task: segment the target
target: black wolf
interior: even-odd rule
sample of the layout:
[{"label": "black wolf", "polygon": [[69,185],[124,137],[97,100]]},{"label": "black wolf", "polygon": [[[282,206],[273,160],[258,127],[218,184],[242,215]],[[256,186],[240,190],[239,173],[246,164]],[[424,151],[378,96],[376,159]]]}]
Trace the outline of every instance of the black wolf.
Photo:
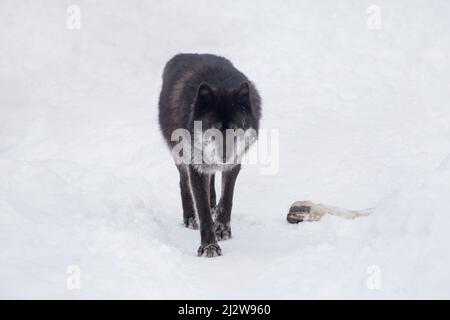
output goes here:
[{"label": "black wolf", "polygon": [[[230,130],[234,131],[239,130],[246,133],[252,131],[257,134],[261,115],[259,94],[253,84],[225,58],[209,54],[179,54],[167,62],[163,74],[163,83],[159,103],[159,122],[162,133],[169,147],[173,151],[178,142],[173,140],[172,134],[178,129],[184,130],[194,137],[194,142],[189,141],[183,145],[191,147],[194,151],[200,148],[204,149],[201,159],[192,154],[188,156],[189,162],[176,162],[179,173],[184,223],[186,227],[197,229],[200,225],[201,245],[198,250],[198,255],[211,257],[221,255],[221,250],[216,241],[231,238],[230,218],[235,181],[241,167],[240,161],[254,139],[247,140],[238,147],[240,138],[233,138],[232,143],[227,138],[223,146],[206,153],[211,143],[216,147],[218,139],[213,138],[199,142],[194,136],[201,130],[200,138],[208,129],[214,129],[226,136]],[[220,200],[217,205],[214,183],[216,171],[222,172],[222,187]],[[196,128],[196,123],[201,123],[201,129]],[[215,150],[226,151],[221,154]]]}]

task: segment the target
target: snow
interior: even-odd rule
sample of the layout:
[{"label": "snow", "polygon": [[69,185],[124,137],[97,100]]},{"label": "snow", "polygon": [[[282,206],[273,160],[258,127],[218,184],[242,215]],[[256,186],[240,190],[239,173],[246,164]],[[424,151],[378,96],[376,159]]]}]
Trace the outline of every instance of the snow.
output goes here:
[{"label": "snow", "polygon": [[[191,298],[275,299],[290,298],[450,298],[450,107],[450,3],[446,1],[258,1],[199,1],[189,6],[183,1],[24,1],[2,0],[0,6],[0,298]],[[261,175],[260,168],[248,165],[238,177],[232,222],[233,239],[220,243],[224,256],[212,259],[195,257],[199,241],[199,232],[183,228],[177,173],[157,126],[157,102],[164,63],[177,52],[209,52],[226,56],[256,83],[263,99],[263,128],[279,130],[279,169],[276,175]],[[316,222],[291,225],[284,220],[292,202],[306,199],[351,209],[376,208],[370,216],[351,220],[330,216]],[[81,30],[67,29],[68,6],[74,4],[81,9]],[[380,30],[367,28],[368,6],[378,5],[381,15]],[[73,268],[79,271],[79,287],[70,286]]]}]

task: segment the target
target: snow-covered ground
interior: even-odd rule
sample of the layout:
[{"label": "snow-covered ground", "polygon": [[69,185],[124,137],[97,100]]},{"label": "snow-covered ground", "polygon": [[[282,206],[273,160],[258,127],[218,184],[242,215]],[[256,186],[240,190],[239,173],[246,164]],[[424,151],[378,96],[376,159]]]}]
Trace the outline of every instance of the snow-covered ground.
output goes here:
[{"label": "snow-covered ground", "polygon": [[[0,0],[0,298],[442,298],[450,298],[450,1],[369,1],[196,1],[189,6],[186,1],[70,1]],[[263,128],[280,130],[279,169],[277,175],[261,175],[259,167],[247,166],[238,179],[232,223],[233,239],[220,243],[224,255],[213,259],[199,258],[195,255],[199,242],[199,232],[183,228],[177,171],[162,140],[157,123],[157,102],[164,63],[178,52],[209,52],[226,56],[256,83],[263,98]],[[284,218],[292,202],[305,199],[353,209],[376,207],[371,216],[350,220],[329,216],[318,222],[289,225]],[[68,6],[77,5],[81,11],[81,29],[67,28]],[[381,11],[380,29],[367,28],[367,20],[373,18],[374,8]]]}]

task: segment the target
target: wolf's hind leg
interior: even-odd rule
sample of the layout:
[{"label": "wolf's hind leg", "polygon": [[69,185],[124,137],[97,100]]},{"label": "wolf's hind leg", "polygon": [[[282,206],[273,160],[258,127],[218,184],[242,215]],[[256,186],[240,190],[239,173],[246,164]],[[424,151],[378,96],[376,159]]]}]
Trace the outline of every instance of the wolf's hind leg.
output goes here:
[{"label": "wolf's hind leg", "polygon": [[236,165],[232,170],[228,171],[224,171],[222,174],[222,183],[221,198],[216,208],[215,229],[216,238],[219,240],[226,240],[232,237],[231,230],[231,226],[230,224],[233,201],[234,188],[237,177],[240,171],[240,165]]},{"label": "wolf's hind leg", "polygon": [[179,171],[180,177],[180,188],[182,201],[183,215],[183,220],[185,227],[197,230],[199,227],[195,211],[192,195],[189,177],[188,174],[186,165],[178,165],[177,167]]},{"label": "wolf's hind leg", "polygon": [[210,178],[210,205],[212,212],[215,210],[216,204],[216,200],[215,183],[215,174],[212,174]]}]

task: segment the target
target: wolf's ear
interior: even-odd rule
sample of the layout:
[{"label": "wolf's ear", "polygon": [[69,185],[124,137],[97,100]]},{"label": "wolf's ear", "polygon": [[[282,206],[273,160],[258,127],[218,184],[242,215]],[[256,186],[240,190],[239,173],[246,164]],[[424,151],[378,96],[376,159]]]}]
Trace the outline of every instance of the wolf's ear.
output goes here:
[{"label": "wolf's ear", "polygon": [[198,87],[195,101],[196,107],[201,108],[205,106],[206,106],[212,102],[214,97],[212,88],[210,87],[208,83],[204,82],[202,82]]},{"label": "wolf's ear", "polygon": [[251,105],[250,90],[250,86],[248,81],[243,81],[235,91],[234,96],[234,101],[240,106],[247,109],[251,110]]}]

